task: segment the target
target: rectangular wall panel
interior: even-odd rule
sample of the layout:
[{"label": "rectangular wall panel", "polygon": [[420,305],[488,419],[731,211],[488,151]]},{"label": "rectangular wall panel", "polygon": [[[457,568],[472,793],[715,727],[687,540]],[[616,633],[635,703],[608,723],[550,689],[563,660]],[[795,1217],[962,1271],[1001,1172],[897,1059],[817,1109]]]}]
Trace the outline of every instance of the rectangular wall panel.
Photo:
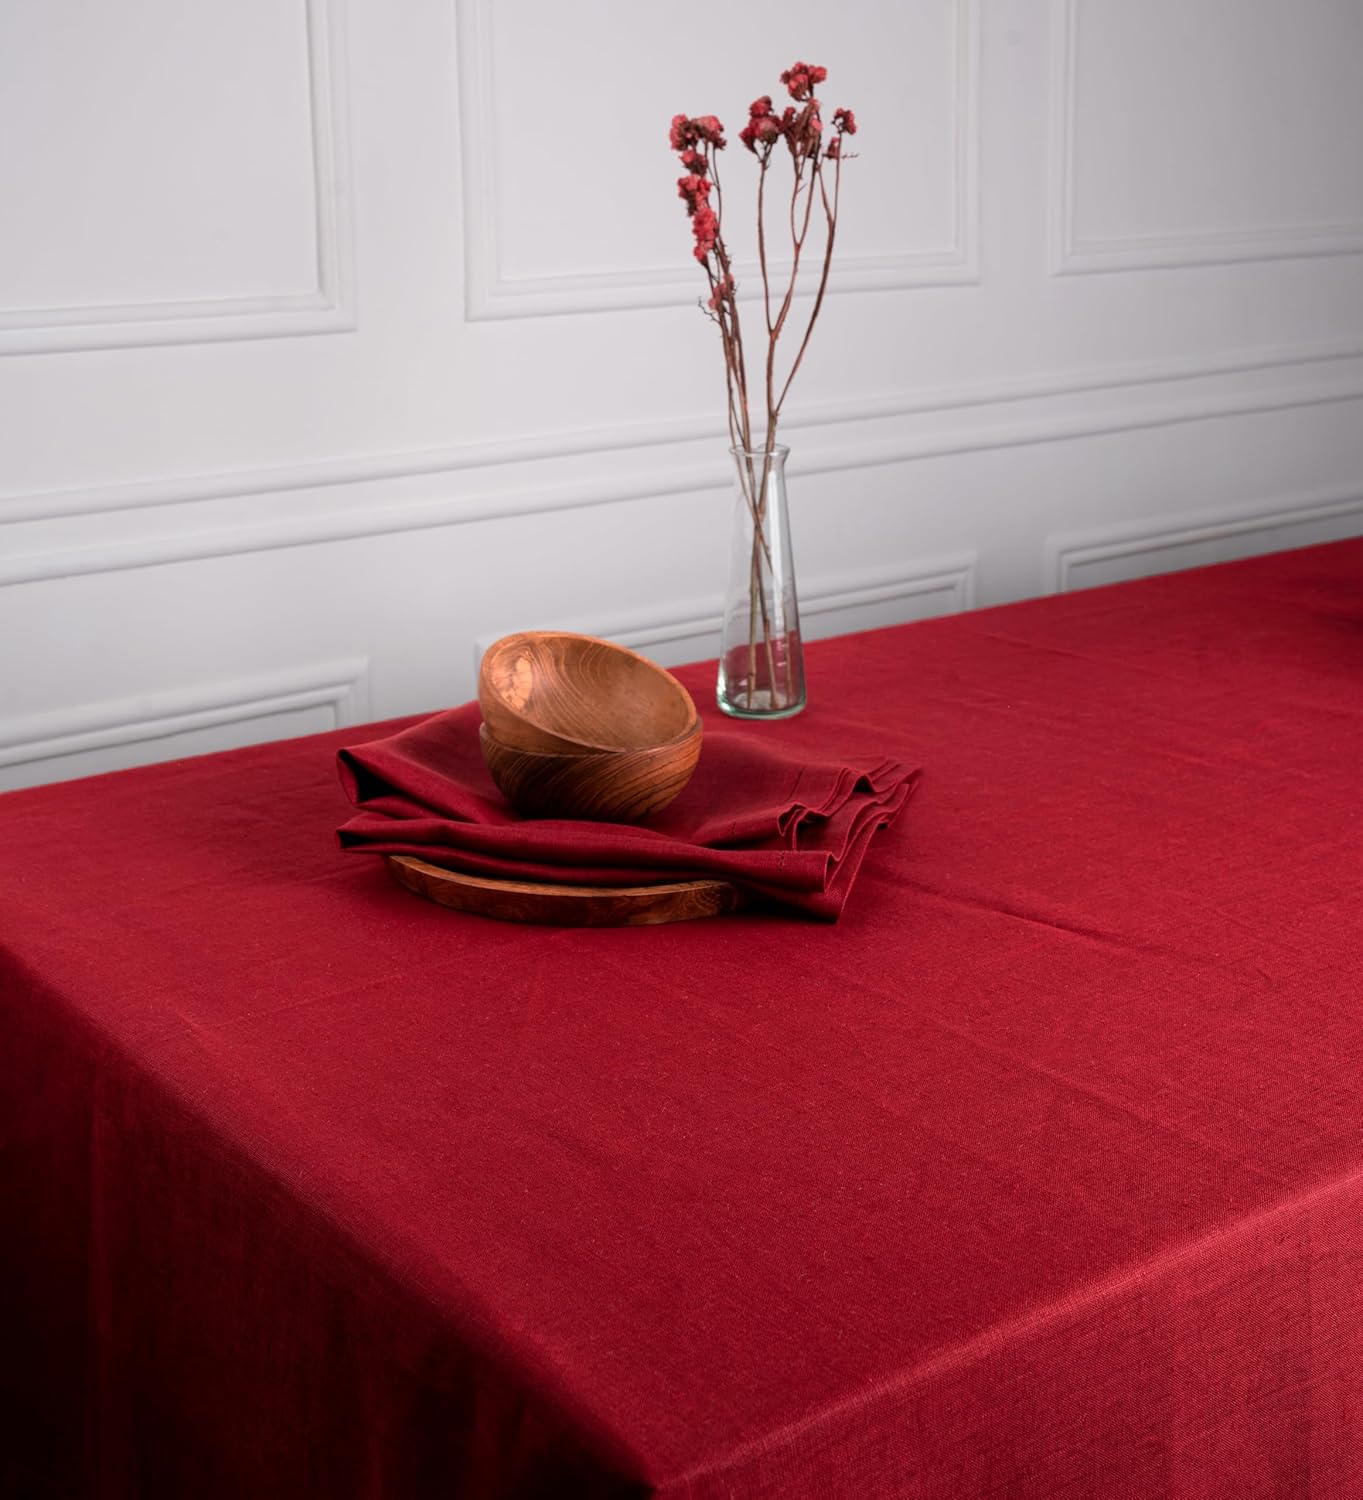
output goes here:
[{"label": "rectangular wall panel", "polygon": [[187,9],[171,0],[137,0],[107,8],[80,0],[11,0],[0,18],[0,354],[285,332],[327,331],[347,325],[348,228],[340,197],[336,99],[336,9],[331,0],[246,0]]},{"label": "rectangular wall panel", "polygon": [[1363,179],[1352,167],[1342,143],[1363,137],[1363,93],[1356,84],[1363,53],[1363,8],[1338,0],[1142,0],[1056,0],[1060,244],[1061,270],[1123,269],[1363,251]]}]

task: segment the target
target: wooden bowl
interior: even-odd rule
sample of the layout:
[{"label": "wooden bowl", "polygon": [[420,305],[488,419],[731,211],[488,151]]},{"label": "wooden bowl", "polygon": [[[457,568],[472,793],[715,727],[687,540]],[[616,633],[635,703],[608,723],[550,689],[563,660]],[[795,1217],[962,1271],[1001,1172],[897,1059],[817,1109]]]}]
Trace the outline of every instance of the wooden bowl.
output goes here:
[{"label": "wooden bowl", "polygon": [[685,739],[699,722],[695,705],[687,691],[670,673],[633,651],[594,637],[564,632],[523,632],[506,636],[488,648],[481,662],[478,697],[486,725],[502,747],[533,752],[592,754],[625,750],[645,751]]},{"label": "wooden bowl", "polygon": [[518,811],[529,817],[585,819],[636,823],[669,805],[688,782],[697,764],[701,747],[701,723],[697,717],[690,732],[662,746],[584,754],[531,751],[503,745],[484,724],[480,728],[480,744],[485,762],[495,784]]}]

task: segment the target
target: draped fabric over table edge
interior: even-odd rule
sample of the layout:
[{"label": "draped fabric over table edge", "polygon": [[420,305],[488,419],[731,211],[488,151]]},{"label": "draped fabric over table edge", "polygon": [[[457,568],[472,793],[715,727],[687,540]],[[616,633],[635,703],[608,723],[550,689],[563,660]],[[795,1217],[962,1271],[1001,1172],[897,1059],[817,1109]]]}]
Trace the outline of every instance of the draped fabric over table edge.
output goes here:
[{"label": "draped fabric over table edge", "polygon": [[[930,768],[909,815],[875,838],[836,926],[769,912],[659,928],[571,932],[481,921],[420,901],[336,846],[335,752],[366,737],[353,729],[0,797],[0,1494],[114,1497],[626,1496],[955,1500],[989,1494],[1104,1500],[1342,1500],[1363,1494],[1363,1024],[1362,541],[812,645],[809,711],[771,731],[783,754],[860,765],[876,755]],[[681,674],[700,697],[711,669]]]}]

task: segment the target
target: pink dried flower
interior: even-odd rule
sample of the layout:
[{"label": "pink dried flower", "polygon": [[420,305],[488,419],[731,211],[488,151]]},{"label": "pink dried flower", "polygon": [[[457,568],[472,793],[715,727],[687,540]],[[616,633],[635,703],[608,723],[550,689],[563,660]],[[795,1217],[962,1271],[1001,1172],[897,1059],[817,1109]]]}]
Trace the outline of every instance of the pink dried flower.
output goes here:
[{"label": "pink dried flower", "polygon": [[798,61],[780,75],[780,81],[787,86],[791,97],[801,103],[810,97],[815,86],[827,78],[827,68]]},{"label": "pink dried flower", "polygon": [[669,143],[672,149],[678,151],[694,147],[703,141],[721,150],[726,146],[722,123],[713,115],[692,118],[684,115],[675,115],[672,120],[669,132]]},{"label": "pink dried flower", "polygon": [[711,311],[718,312],[721,304],[732,297],[736,289],[736,285],[731,274],[725,274],[716,284],[711,296],[708,300],[708,306]]},{"label": "pink dried flower", "polygon": [[696,243],[693,252],[697,260],[703,263],[714,248],[718,230],[718,222],[716,214],[706,201],[698,200],[692,214],[692,228]]},{"label": "pink dried flower", "polygon": [[857,133],[857,125],[853,111],[849,109],[839,108],[834,112],[833,123],[838,130],[847,134],[852,135]]},{"label": "pink dried flower", "polygon": [[771,113],[772,103],[770,96],[763,96],[750,105],[750,117],[747,124],[739,134],[739,138],[748,149],[756,154],[758,143],[768,147],[781,137],[782,125]]},{"label": "pink dried flower", "polygon": [[678,179],[678,194],[687,202],[688,212],[694,214],[701,203],[707,201],[711,185],[708,179],[692,172]]}]

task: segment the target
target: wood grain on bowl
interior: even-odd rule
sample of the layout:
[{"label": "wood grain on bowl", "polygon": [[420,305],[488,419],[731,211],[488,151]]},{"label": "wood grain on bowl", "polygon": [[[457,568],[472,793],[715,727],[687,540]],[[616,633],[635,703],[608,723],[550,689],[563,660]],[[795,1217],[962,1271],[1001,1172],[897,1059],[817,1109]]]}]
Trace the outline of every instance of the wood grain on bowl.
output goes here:
[{"label": "wood grain on bowl", "polygon": [[638,822],[663,809],[675,799],[690,779],[701,753],[702,727],[698,718],[687,735],[666,744],[637,749],[585,754],[532,751],[504,745],[485,722],[480,728],[480,744],[491,778],[513,806],[525,816],[591,819],[603,821]]},{"label": "wood grain on bowl", "polygon": [[685,737],[699,720],[694,702],[680,682],[661,667],[628,649],[594,637],[565,632],[518,632],[494,642],[484,654],[480,668],[478,697],[486,725],[503,747],[535,752],[582,753],[648,749]]}]

